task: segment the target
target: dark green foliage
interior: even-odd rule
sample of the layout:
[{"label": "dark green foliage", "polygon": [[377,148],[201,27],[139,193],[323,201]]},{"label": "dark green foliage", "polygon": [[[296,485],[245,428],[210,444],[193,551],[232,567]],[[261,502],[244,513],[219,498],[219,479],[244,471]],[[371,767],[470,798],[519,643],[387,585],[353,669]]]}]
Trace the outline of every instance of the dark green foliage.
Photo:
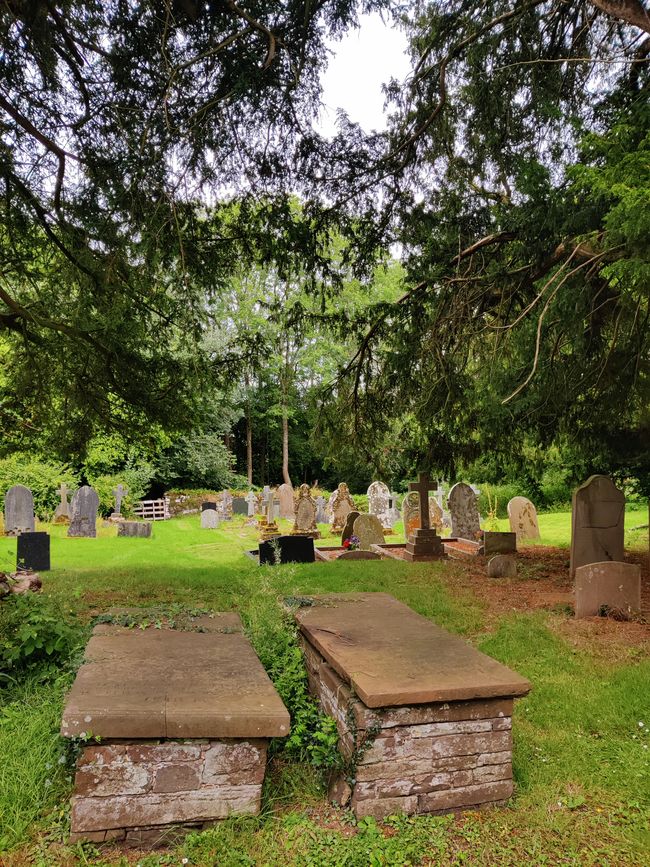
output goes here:
[{"label": "dark green foliage", "polygon": [[0,510],[4,510],[4,498],[8,489],[18,483],[30,488],[33,493],[35,513],[42,520],[50,519],[60,499],[57,490],[62,483],[66,483],[70,491],[76,490],[80,482],[80,476],[66,464],[45,460],[23,454],[15,454],[10,457],[0,459]]}]

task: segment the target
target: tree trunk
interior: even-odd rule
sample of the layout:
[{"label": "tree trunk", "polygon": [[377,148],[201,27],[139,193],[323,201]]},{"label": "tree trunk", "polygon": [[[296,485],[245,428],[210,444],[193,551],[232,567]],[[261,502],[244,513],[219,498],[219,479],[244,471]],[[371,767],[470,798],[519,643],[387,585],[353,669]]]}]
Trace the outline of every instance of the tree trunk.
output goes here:
[{"label": "tree trunk", "polygon": [[250,416],[249,412],[246,417],[246,434],[247,456],[247,473],[248,485],[252,487],[253,479],[253,457],[252,434],[252,428]]},{"label": "tree trunk", "polygon": [[287,484],[291,485],[292,484],[289,472],[289,435],[288,412],[286,402],[283,402],[282,407],[282,469],[283,481]]}]

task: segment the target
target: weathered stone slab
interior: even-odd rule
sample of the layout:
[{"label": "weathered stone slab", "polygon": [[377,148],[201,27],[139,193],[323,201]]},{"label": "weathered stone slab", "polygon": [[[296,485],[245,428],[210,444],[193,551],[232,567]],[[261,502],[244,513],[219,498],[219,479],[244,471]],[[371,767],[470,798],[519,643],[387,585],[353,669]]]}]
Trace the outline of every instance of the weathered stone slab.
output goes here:
[{"label": "weathered stone slab", "polygon": [[350,551],[343,551],[337,558],[337,560],[379,560],[382,558],[379,554],[369,550],[354,550]]},{"label": "weathered stone slab", "polygon": [[279,517],[286,519],[294,519],[294,491],[292,486],[286,483],[282,483],[277,490],[277,495],[279,499]]},{"label": "weathered stone slab", "polygon": [[67,533],[68,537],[81,537],[96,538],[96,523],[99,504],[99,497],[96,491],[90,486],[82,486],[73,495],[70,508],[71,512],[70,524]]},{"label": "weathered stone slab", "polygon": [[285,536],[276,536],[271,540],[260,543],[258,548],[260,565],[275,565],[287,563],[306,563],[315,561],[314,543],[312,537],[297,535],[287,535]]},{"label": "weathered stone slab", "polygon": [[[96,627],[86,650],[85,658],[66,701],[61,729],[62,735],[70,737],[89,731],[104,738],[175,738],[270,737],[287,735],[289,728],[288,713],[248,641],[240,631],[216,632],[183,632],[171,629],[132,630],[119,626],[103,624],[102,628]],[[233,630],[230,617],[224,629]]]},{"label": "weathered stone slab", "polygon": [[128,537],[151,538],[152,534],[152,522],[134,521],[123,521],[118,524],[117,536],[122,537]]},{"label": "weathered stone slab", "polygon": [[332,517],[331,530],[335,533],[342,530],[345,524],[348,514],[356,509],[355,504],[350,494],[347,483],[343,482],[338,485],[337,489],[330,500],[330,508]]},{"label": "weathered stone slab", "polygon": [[305,483],[300,486],[297,499],[295,501],[294,525],[292,531],[293,534],[309,535],[313,538],[317,538],[320,534],[316,525],[317,511],[318,507],[311,494],[311,490],[309,485]]},{"label": "weathered stone slab", "polygon": [[246,498],[242,497],[234,497],[232,503],[232,512],[237,515],[244,516],[248,515],[249,508],[248,503]]},{"label": "weathered stone slab", "polygon": [[490,556],[496,554],[511,554],[516,553],[517,548],[516,546],[517,538],[515,533],[511,532],[506,532],[484,531],[483,534],[481,548],[481,554],[485,556]]},{"label": "weathered stone slab", "polygon": [[471,541],[477,541],[480,535],[480,519],[478,507],[478,497],[470,485],[461,482],[454,485],[449,492],[448,499],[448,507],[451,515],[452,525],[452,536],[461,539],[467,539]]},{"label": "weathered stone slab", "polygon": [[575,575],[575,614],[576,618],[597,616],[604,608],[625,618],[641,612],[641,579],[639,566],[623,562],[608,561],[588,564],[577,568]]},{"label": "weathered stone slab", "polygon": [[315,597],[318,604],[300,609],[296,615],[301,631],[346,682],[350,684],[368,708],[505,696],[525,695],[531,688],[527,680],[415,612],[388,594],[378,592]]},{"label": "weathered stone slab", "polygon": [[532,539],[540,539],[540,534],[537,513],[534,504],[527,497],[518,496],[513,498],[508,502],[507,511],[512,532],[516,533],[517,541],[521,542]]},{"label": "weathered stone slab", "polygon": [[515,557],[505,554],[497,554],[488,561],[487,568],[487,573],[490,578],[514,578],[517,574],[517,567]]},{"label": "weathered stone slab", "polygon": [[14,485],[5,493],[4,510],[4,535],[18,536],[22,533],[35,531],[35,521],[33,495],[30,489],[22,485]]},{"label": "weathered stone slab", "polygon": [[591,563],[600,563],[608,560],[621,562],[624,558],[624,530],[625,496],[606,475],[593,475],[573,493],[571,553],[570,568],[572,577],[578,567]]},{"label": "weathered stone slab", "polygon": [[370,515],[377,516],[383,528],[392,529],[393,522],[390,512],[390,491],[387,485],[380,481],[373,481],[367,490],[368,504],[368,511]]},{"label": "weathered stone slab", "polygon": [[354,521],[352,534],[357,536],[359,540],[360,549],[364,551],[370,551],[372,546],[384,543],[384,537],[382,524],[380,519],[377,515],[369,514],[360,514]]},{"label": "weathered stone slab", "polygon": [[219,526],[219,516],[217,510],[214,508],[207,508],[201,510],[201,516],[200,520],[202,529],[217,529]]}]

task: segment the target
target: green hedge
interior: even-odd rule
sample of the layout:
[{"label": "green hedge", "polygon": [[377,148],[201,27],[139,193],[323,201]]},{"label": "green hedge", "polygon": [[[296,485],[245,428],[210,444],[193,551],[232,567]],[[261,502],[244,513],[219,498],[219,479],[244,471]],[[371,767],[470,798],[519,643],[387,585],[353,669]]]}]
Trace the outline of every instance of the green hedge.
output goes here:
[{"label": "green hedge", "polygon": [[7,490],[17,484],[24,485],[32,491],[36,516],[43,521],[51,518],[60,500],[57,490],[63,481],[72,492],[80,485],[80,478],[67,464],[39,460],[19,453],[0,460],[0,507],[4,512],[4,500]]}]

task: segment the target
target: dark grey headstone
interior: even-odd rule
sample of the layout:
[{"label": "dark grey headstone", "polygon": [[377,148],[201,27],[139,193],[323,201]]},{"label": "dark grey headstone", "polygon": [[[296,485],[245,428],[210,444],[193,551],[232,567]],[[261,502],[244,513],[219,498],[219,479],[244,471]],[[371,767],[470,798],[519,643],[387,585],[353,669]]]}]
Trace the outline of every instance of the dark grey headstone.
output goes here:
[{"label": "dark grey headstone", "polygon": [[245,498],[241,497],[234,497],[232,503],[232,508],[233,514],[236,514],[246,516],[248,515],[248,504]]},{"label": "dark grey headstone", "polygon": [[99,504],[99,497],[96,491],[90,486],[83,486],[76,491],[72,498],[70,507],[71,517],[67,535],[71,537],[96,537],[96,523]]},{"label": "dark grey headstone", "polygon": [[201,504],[201,511],[204,511],[209,509],[216,510],[217,506],[216,502],[212,501],[206,501]]},{"label": "dark grey headstone", "polygon": [[127,521],[123,521],[118,524],[118,530],[117,535],[121,537],[131,537],[150,538],[152,535],[152,522]]},{"label": "dark grey headstone", "polygon": [[19,535],[17,541],[17,571],[45,571],[50,570],[50,538],[48,533],[44,532],[24,532]]},{"label": "dark grey headstone", "polygon": [[510,532],[483,531],[483,548],[482,553],[486,556],[501,554],[509,554],[516,553],[516,533]]},{"label": "dark grey headstone", "polygon": [[315,561],[314,544],[313,539],[305,536],[280,536],[270,541],[259,543],[259,559],[260,565],[276,565],[276,546],[279,551],[280,564],[292,562],[306,563]]},{"label": "dark grey headstone", "polygon": [[32,493],[30,489],[22,485],[15,485],[6,492],[4,510],[5,535],[19,535],[25,532],[33,532],[35,528],[34,506]]}]

